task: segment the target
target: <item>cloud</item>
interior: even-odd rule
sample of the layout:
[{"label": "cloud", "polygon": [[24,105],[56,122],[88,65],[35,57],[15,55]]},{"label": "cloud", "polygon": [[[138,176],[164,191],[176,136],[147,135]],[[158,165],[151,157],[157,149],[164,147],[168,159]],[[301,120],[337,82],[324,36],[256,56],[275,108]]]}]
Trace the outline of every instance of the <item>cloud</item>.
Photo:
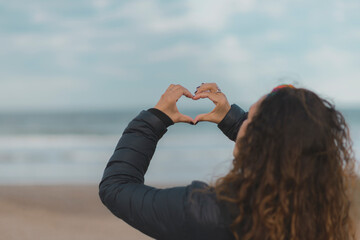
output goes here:
[{"label": "cloud", "polygon": [[109,0],[93,0],[92,3],[94,7],[99,9],[103,9],[111,5],[113,3]]},{"label": "cloud", "polygon": [[[65,1],[51,2],[35,1],[30,5],[22,0],[3,4],[6,13],[0,16],[4,26],[0,31],[0,45],[3,46],[0,56],[2,79],[22,83],[30,89],[39,92],[39,96],[45,96],[44,91],[54,92],[53,88],[44,80],[42,88],[36,78],[51,79],[70,84],[66,86],[60,84],[57,93],[71,94],[76,99],[75,91],[80,91],[79,85],[86,85],[86,91],[81,94],[87,102],[97,104],[101,101],[93,99],[93,94],[116,95],[119,89],[127,89],[117,100],[130,96],[130,91],[136,91],[140,97],[135,101],[139,104],[155,99],[153,94],[159,94],[172,80],[190,87],[206,81],[218,82],[221,88],[225,91],[236,101],[250,103],[281,81],[297,81],[301,85],[335,97],[340,102],[359,102],[356,92],[359,60],[358,42],[360,34],[356,27],[360,21],[357,13],[360,4],[352,0],[344,2],[333,0],[328,3],[305,1],[224,0],[174,1],[146,0],[113,1],[107,0],[79,1],[75,2]],[[47,101],[48,106],[66,104],[51,97],[52,101]],[[104,97],[101,102],[105,107],[112,102],[113,98]],[[14,87],[7,86],[3,92],[4,96]],[[12,106],[22,106],[19,101]],[[25,104],[32,102],[30,96]],[[144,88],[138,89],[138,84]]]},{"label": "cloud", "polygon": [[283,43],[288,40],[288,37],[286,32],[278,30],[274,29],[276,30],[272,30],[266,31],[261,35],[263,36],[256,36],[257,38],[261,38],[263,42],[272,43],[281,42]]},{"label": "cloud", "polygon": [[[38,76],[25,76],[17,74],[12,76],[2,80],[2,86],[0,90],[0,96],[1,108],[11,110],[13,105],[20,107],[23,110],[30,110],[42,108],[48,108],[50,103],[55,107],[57,107],[65,101],[69,101],[69,96],[73,97],[73,92],[82,90],[84,85],[81,79],[62,76],[58,77]],[[13,104],[7,104],[11,102]]]},{"label": "cloud", "polygon": [[306,60],[312,65],[320,71],[328,70],[333,71],[342,70],[342,71],[351,69],[357,61],[354,55],[348,51],[339,49],[335,47],[325,45],[320,47],[321,48],[312,49],[308,52],[306,56]]},{"label": "cloud", "polygon": [[150,51],[147,58],[149,62],[161,62],[175,60],[185,58],[199,58],[201,55],[202,50],[202,46],[200,45],[193,44],[187,43],[177,43],[168,47],[163,47],[154,51]]},{"label": "cloud", "polygon": [[[241,69],[241,66],[248,63],[251,59],[251,55],[244,47],[236,36],[228,35],[216,41],[208,43],[202,43],[196,44],[183,42],[172,45],[168,47],[164,47],[154,51],[150,51],[148,57],[151,62],[170,61],[184,59],[199,67],[201,71],[211,72],[213,75],[216,71],[224,76],[224,70],[227,69],[229,75],[225,75],[226,78],[233,78],[234,76],[239,74],[238,69]],[[235,70],[237,74],[233,74]]]},{"label": "cloud", "polygon": [[234,36],[227,36],[220,40],[218,44],[214,49],[215,51],[214,55],[215,54],[221,61],[225,61],[228,64],[234,65],[232,64],[238,65],[246,61],[250,58],[250,54],[241,44],[238,38]]},{"label": "cloud", "polygon": [[346,1],[338,0],[334,0],[332,3],[332,15],[337,22],[344,22],[350,19],[348,18],[351,17],[358,15],[355,13],[358,12],[360,8],[360,4],[358,1],[350,0]]},{"label": "cloud", "polygon": [[321,89],[326,95],[331,96],[340,104],[360,103],[360,99],[357,92],[360,87],[360,73],[357,67],[360,63],[360,59],[351,52],[331,46],[326,45],[319,48],[310,50],[305,56],[305,60],[308,64],[309,71],[307,83],[318,89]]},{"label": "cloud", "polygon": [[[180,3],[169,3],[165,4],[161,1],[151,0],[143,1],[139,0],[129,2],[118,8],[116,15],[119,18],[125,18],[131,21],[136,28],[156,33],[175,32],[183,31],[187,32],[195,30],[205,32],[213,33],[221,31],[227,28],[234,16],[244,14],[256,13],[263,14],[269,17],[279,17],[283,15],[286,9],[286,1],[279,1],[237,0],[225,0],[221,1],[213,0],[201,0],[195,1],[191,0],[183,1]],[[171,11],[174,7],[178,9],[177,14],[171,14]]]}]

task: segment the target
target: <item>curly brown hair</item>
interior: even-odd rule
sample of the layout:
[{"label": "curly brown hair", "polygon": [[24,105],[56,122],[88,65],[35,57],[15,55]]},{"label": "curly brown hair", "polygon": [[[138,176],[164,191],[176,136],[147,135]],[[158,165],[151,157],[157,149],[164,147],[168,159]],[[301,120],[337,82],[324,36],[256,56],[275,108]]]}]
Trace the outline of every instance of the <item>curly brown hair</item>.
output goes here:
[{"label": "curly brown hair", "polygon": [[236,145],[238,152],[233,161],[233,167],[227,175],[217,180],[215,188],[218,199],[232,205],[236,205],[237,212],[231,225],[231,229],[236,239],[253,240],[307,240],[311,239],[324,240],[341,240],[356,239],[349,213],[350,206],[349,183],[354,175],[354,156],[348,127],[342,114],[336,110],[334,105],[311,91],[300,88],[282,88],[274,94],[270,94],[262,101],[247,128],[245,135],[236,140]]}]

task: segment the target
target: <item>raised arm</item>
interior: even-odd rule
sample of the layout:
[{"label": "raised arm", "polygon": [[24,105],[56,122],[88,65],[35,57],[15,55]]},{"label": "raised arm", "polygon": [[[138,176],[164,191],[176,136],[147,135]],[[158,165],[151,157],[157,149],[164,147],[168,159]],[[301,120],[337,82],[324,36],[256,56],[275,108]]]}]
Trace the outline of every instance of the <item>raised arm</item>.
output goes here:
[{"label": "raised arm", "polygon": [[[118,143],[114,153],[110,159],[105,169],[101,183],[99,185],[99,195],[103,203],[113,214],[122,219],[130,225],[148,235],[157,239],[177,239],[173,235],[183,226],[185,221],[184,204],[188,187],[160,189],[144,185],[144,176],[156,148],[157,143],[163,135],[167,131],[167,127],[175,122],[192,122],[191,118],[182,114],[177,110],[176,101],[183,95],[188,97],[192,97],[191,93],[180,85],[170,85],[159,101],[155,108],[143,111],[129,123]],[[177,221],[172,221],[173,217]]]},{"label": "raised arm", "polygon": [[[101,182],[99,186],[99,196],[106,207],[115,215],[142,232],[156,239],[164,239],[171,236],[172,232],[179,227],[184,219],[182,208],[183,204],[182,200],[186,193],[186,188],[174,188],[165,190],[159,189],[144,185],[144,177],[151,159],[153,155],[158,141],[166,131],[166,126],[159,118],[149,111],[142,111],[139,115],[130,122],[118,143],[115,151],[107,165]],[[178,219],[177,223],[170,226],[166,224],[171,220],[170,215]],[[172,198],[172,207],[169,206],[166,199]]]}]

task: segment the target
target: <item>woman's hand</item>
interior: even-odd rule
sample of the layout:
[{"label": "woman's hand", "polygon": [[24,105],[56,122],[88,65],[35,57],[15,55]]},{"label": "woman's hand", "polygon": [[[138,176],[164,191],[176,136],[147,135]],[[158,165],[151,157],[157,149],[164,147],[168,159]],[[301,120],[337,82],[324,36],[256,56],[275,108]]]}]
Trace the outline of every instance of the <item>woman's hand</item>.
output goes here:
[{"label": "woman's hand", "polygon": [[176,103],[181,96],[184,95],[189,98],[191,98],[194,96],[187,89],[180,85],[177,85],[171,84],[162,96],[154,108],[156,108],[160,110],[170,117],[174,123],[180,122],[184,122],[193,124],[194,120],[190,117],[179,112],[178,107],[177,109]]},{"label": "woman's hand", "polygon": [[196,95],[192,99],[197,100],[201,98],[209,98],[215,104],[215,108],[210,112],[208,113],[197,115],[194,121],[195,124],[200,121],[206,121],[213,122],[217,124],[221,122],[221,121],[225,116],[227,114],[231,107],[225,95],[226,94],[223,94],[215,83],[205,83],[198,87],[196,92],[195,93]]}]

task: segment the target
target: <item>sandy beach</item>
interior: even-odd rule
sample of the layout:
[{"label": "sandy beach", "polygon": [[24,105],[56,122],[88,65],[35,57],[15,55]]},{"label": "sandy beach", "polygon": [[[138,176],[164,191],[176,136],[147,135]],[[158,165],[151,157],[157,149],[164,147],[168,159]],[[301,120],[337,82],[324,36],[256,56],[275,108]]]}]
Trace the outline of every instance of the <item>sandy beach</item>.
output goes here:
[{"label": "sandy beach", "polygon": [[98,196],[98,190],[97,186],[0,186],[0,240],[95,240],[114,239],[137,240],[147,240],[153,239],[134,229],[121,220],[112,215],[102,204]]},{"label": "sandy beach", "polygon": [[0,186],[0,240],[105,240],[117,239],[132,240],[147,240],[152,239],[131,227],[111,214],[102,204],[98,196],[98,186],[80,185],[75,186],[71,185],[67,186],[62,185],[60,186]]}]

